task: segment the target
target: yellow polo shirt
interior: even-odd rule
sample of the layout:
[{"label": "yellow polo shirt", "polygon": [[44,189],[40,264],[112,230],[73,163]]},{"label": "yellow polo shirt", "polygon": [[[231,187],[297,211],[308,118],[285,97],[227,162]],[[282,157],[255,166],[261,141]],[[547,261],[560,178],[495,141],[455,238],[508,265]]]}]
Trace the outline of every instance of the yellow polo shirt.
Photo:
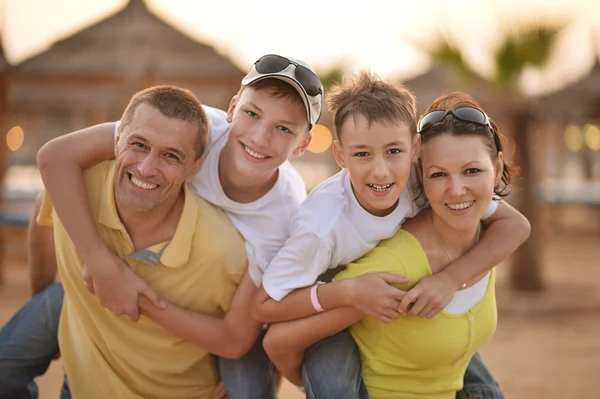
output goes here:
[{"label": "yellow polo shirt", "polygon": [[[431,319],[413,316],[402,316],[387,325],[369,316],[350,327],[350,331],[361,352],[362,374],[371,399],[389,398],[394,399],[453,399],[462,388],[464,375],[468,364],[475,352],[492,337],[497,325],[497,314],[494,285],[495,273],[493,268],[485,295],[480,302],[468,311],[461,314],[451,314],[443,311]],[[382,272],[395,273],[412,278],[409,284],[397,286],[403,290],[409,290],[423,278],[432,275],[431,269],[425,253],[421,245],[411,233],[401,230],[395,236],[382,242],[374,249],[358,260],[348,265],[336,278],[348,278],[371,272]]]},{"label": "yellow polo shirt", "polygon": [[[53,224],[58,266],[65,293],[59,328],[59,344],[73,397],[77,399],[190,398],[210,398],[215,386],[215,369],[212,357],[205,351],[177,337],[143,316],[134,324],[125,316],[118,316],[99,305],[97,298],[85,289],[82,278],[82,261],[46,195],[37,219],[39,224]],[[117,213],[114,195],[114,161],[107,161],[87,170],[84,176],[90,207],[100,235],[112,251],[125,260],[134,272],[142,278],[165,299],[183,308],[218,317],[224,315],[247,266],[246,254],[243,240],[224,212],[201,199],[185,186],[185,200],[181,217],[172,240],[135,252],[132,242]]]}]

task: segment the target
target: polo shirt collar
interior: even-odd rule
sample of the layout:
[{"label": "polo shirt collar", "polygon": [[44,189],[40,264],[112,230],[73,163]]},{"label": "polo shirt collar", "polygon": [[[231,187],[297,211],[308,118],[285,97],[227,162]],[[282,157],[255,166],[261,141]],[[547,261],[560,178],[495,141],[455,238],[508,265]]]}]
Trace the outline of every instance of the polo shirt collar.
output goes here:
[{"label": "polo shirt collar", "polygon": [[[176,268],[185,265],[189,259],[199,210],[196,196],[186,183],[184,186],[184,203],[181,215],[176,229],[172,239],[166,243],[159,243],[146,249],[160,256],[160,262],[167,267]],[[115,182],[115,163],[112,164],[108,172],[102,192],[101,204],[98,221],[101,224],[109,228],[127,233],[117,211],[114,186]]]}]

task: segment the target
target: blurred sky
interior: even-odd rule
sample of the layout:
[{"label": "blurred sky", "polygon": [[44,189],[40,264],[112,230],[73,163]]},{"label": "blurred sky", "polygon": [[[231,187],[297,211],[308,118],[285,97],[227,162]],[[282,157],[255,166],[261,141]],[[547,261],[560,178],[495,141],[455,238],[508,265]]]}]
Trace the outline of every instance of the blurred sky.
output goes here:
[{"label": "blurred sky", "polygon": [[[600,53],[600,0],[387,0],[347,1],[305,0],[286,3],[275,0],[145,0],[150,9],[191,36],[214,46],[244,69],[261,55],[273,52],[304,59],[320,71],[339,63],[345,64],[351,71],[367,67],[385,76],[409,77],[425,71],[429,65],[428,58],[417,48],[442,32],[456,41],[465,52],[466,58],[479,73],[490,76],[493,72],[491,55],[506,32],[530,22],[560,23],[566,26],[558,42],[558,49],[545,71],[528,71],[522,81],[524,89],[533,93],[550,91],[588,72]],[[42,51],[59,38],[67,36],[120,10],[128,0],[0,0],[0,8],[5,53],[10,62],[16,63]]]}]

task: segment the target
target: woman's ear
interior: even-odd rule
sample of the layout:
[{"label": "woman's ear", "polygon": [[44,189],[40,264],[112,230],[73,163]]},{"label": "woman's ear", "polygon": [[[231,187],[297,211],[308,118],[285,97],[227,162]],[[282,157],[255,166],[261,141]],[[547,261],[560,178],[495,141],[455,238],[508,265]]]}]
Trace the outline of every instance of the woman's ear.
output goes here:
[{"label": "woman's ear", "polygon": [[421,135],[417,133],[413,139],[412,158],[412,162],[415,163],[417,162],[420,154],[422,141],[421,140]]},{"label": "woman's ear", "polygon": [[501,185],[500,184],[502,180],[504,169],[504,160],[503,153],[499,151],[495,162],[495,186]]},{"label": "woman's ear", "polygon": [[341,143],[337,140],[336,139],[333,143],[333,152],[336,162],[340,168],[346,168],[346,163],[345,156]]}]

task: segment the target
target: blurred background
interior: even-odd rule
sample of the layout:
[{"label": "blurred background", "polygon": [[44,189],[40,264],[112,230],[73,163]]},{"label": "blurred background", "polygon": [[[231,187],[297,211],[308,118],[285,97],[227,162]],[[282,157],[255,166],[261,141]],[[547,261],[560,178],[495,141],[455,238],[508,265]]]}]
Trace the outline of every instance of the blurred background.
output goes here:
[{"label": "blurred background", "polygon": [[[204,104],[225,109],[249,66],[263,54],[276,53],[303,59],[315,67],[326,87],[364,68],[402,82],[416,94],[421,111],[440,94],[460,89],[474,96],[507,136],[507,156],[522,168],[509,199],[532,223],[531,239],[498,270],[499,331],[481,352],[509,398],[600,397],[600,387],[595,381],[600,362],[600,131],[600,2],[593,0],[478,0],[400,2],[391,0],[324,2],[305,0],[282,7],[277,1],[111,0],[0,0],[0,173],[1,185],[0,221],[0,326],[30,297],[25,252],[25,234],[34,198],[42,187],[35,163],[35,154],[47,140],[99,122],[118,120],[132,93],[155,84],[175,84],[193,90]],[[331,117],[324,111],[308,152],[293,161],[310,189],[338,170],[331,154]],[[40,378],[41,398],[57,398],[62,374],[60,362],[54,362],[49,373]],[[298,390],[285,384],[281,399],[301,398]]]}]

